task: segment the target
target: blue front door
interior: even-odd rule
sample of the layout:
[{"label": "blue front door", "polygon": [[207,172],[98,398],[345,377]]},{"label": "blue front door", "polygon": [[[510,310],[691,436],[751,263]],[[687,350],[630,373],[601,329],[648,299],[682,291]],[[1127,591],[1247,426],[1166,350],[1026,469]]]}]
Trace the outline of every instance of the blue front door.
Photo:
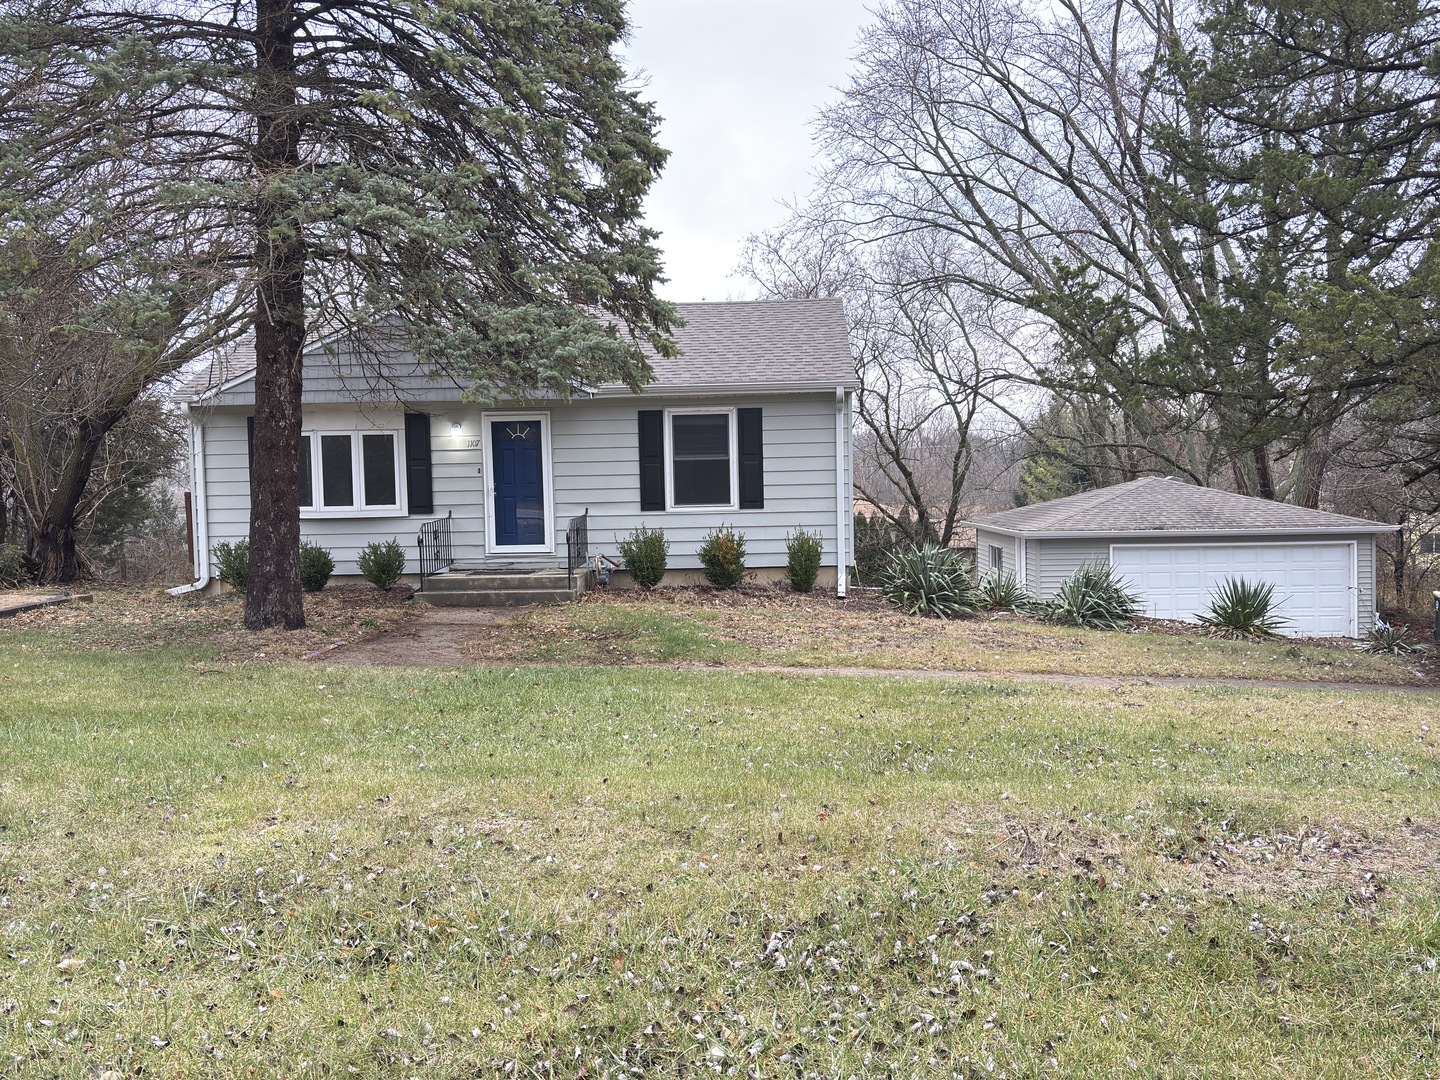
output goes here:
[{"label": "blue front door", "polygon": [[507,420],[492,422],[491,430],[494,489],[495,546],[542,547],[546,544],[544,475],[544,457],[541,443],[542,428],[539,420]]}]

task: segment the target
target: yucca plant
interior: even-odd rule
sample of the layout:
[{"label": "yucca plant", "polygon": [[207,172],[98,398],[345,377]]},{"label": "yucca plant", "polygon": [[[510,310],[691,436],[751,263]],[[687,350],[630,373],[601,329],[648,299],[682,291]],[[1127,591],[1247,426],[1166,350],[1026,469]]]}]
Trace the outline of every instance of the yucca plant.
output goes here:
[{"label": "yucca plant", "polygon": [[1363,650],[1368,653],[1392,655],[1406,655],[1422,651],[1421,647],[1408,641],[1410,630],[1409,626],[1394,626],[1381,622],[1370,630]]},{"label": "yucca plant", "polygon": [[907,613],[944,619],[953,619],[975,614],[980,606],[978,589],[974,580],[970,561],[950,548],[929,544],[920,547],[912,547],[891,556],[882,578],[882,595]]},{"label": "yucca plant", "polygon": [[1012,571],[990,572],[981,579],[978,588],[980,605],[987,610],[1006,610],[1023,613],[1033,610],[1036,602],[1033,594],[1026,584],[1019,582]]},{"label": "yucca plant", "polygon": [[1288,621],[1275,611],[1274,583],[1254,582],[1238,578],[1227,578],[1212,592],[1209,611],[1196,615],[1197,620],[1207,631],[1226,637],[1241,639],[1256,639],[1277,636]]},{"label": "yucca plant", "polygon": [[1101,629],[1123,629],[1142,613],[1139,598],[1128,590],[1109,564],[1092,563],[1080,567],[1063,582],[1052,599],[1044,607],[1044,614],[1055,620],[1086,628]]}]

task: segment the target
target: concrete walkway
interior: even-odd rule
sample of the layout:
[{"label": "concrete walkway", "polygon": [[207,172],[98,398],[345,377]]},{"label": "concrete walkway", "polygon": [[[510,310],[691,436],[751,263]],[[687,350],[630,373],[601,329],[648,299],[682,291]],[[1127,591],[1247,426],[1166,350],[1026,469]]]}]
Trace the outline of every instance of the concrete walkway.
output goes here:
[{"label": "concrete walkway", "polygon": [[43,607],[77,601],[92,601],[92,595],[88,593],[74,594],[67,591],[60,593],[27,592],[23,593],[0,593],[0,618],[6,618]]}]

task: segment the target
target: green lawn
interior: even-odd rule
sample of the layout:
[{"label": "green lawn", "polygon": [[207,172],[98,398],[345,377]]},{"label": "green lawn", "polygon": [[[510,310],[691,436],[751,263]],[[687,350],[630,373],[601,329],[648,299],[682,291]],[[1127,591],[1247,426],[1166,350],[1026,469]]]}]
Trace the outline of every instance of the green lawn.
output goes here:
[{"label": "green lawn", "polygon": [[577,667],[396,672],[291,664],[220,664],[180,652],[65,651],[20,634],[0,638],[0,1067],[15,1076],[342,1076],[867,1075],[1418,1076],[1440,1073],[1440,907],[1433,874],[1440,848],[1435,695],[1135,687],[1118,690]]}]

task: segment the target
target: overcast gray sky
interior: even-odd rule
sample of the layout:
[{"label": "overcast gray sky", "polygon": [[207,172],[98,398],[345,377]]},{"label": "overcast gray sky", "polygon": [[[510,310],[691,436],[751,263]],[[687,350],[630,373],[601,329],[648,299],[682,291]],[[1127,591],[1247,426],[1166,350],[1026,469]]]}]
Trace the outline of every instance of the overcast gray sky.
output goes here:
[{"label": "overcast gray sky", "polygon": [[647,222],[660,232],[669,282],[660,292],[674,301],[747,297],[752,291],[744,280],[731,277],[745,236],[777,224],[784,215],[778,201],[806,195],[814,155],[809,126],[821,106],[835,99],[846,80],[856,39],[867,18],[864,0],[629,0],[632,38],[625,51],[629,66],[648,75],[647,99],[655,102],[663,119],[660,141],[672,154],[647,203]]}]

